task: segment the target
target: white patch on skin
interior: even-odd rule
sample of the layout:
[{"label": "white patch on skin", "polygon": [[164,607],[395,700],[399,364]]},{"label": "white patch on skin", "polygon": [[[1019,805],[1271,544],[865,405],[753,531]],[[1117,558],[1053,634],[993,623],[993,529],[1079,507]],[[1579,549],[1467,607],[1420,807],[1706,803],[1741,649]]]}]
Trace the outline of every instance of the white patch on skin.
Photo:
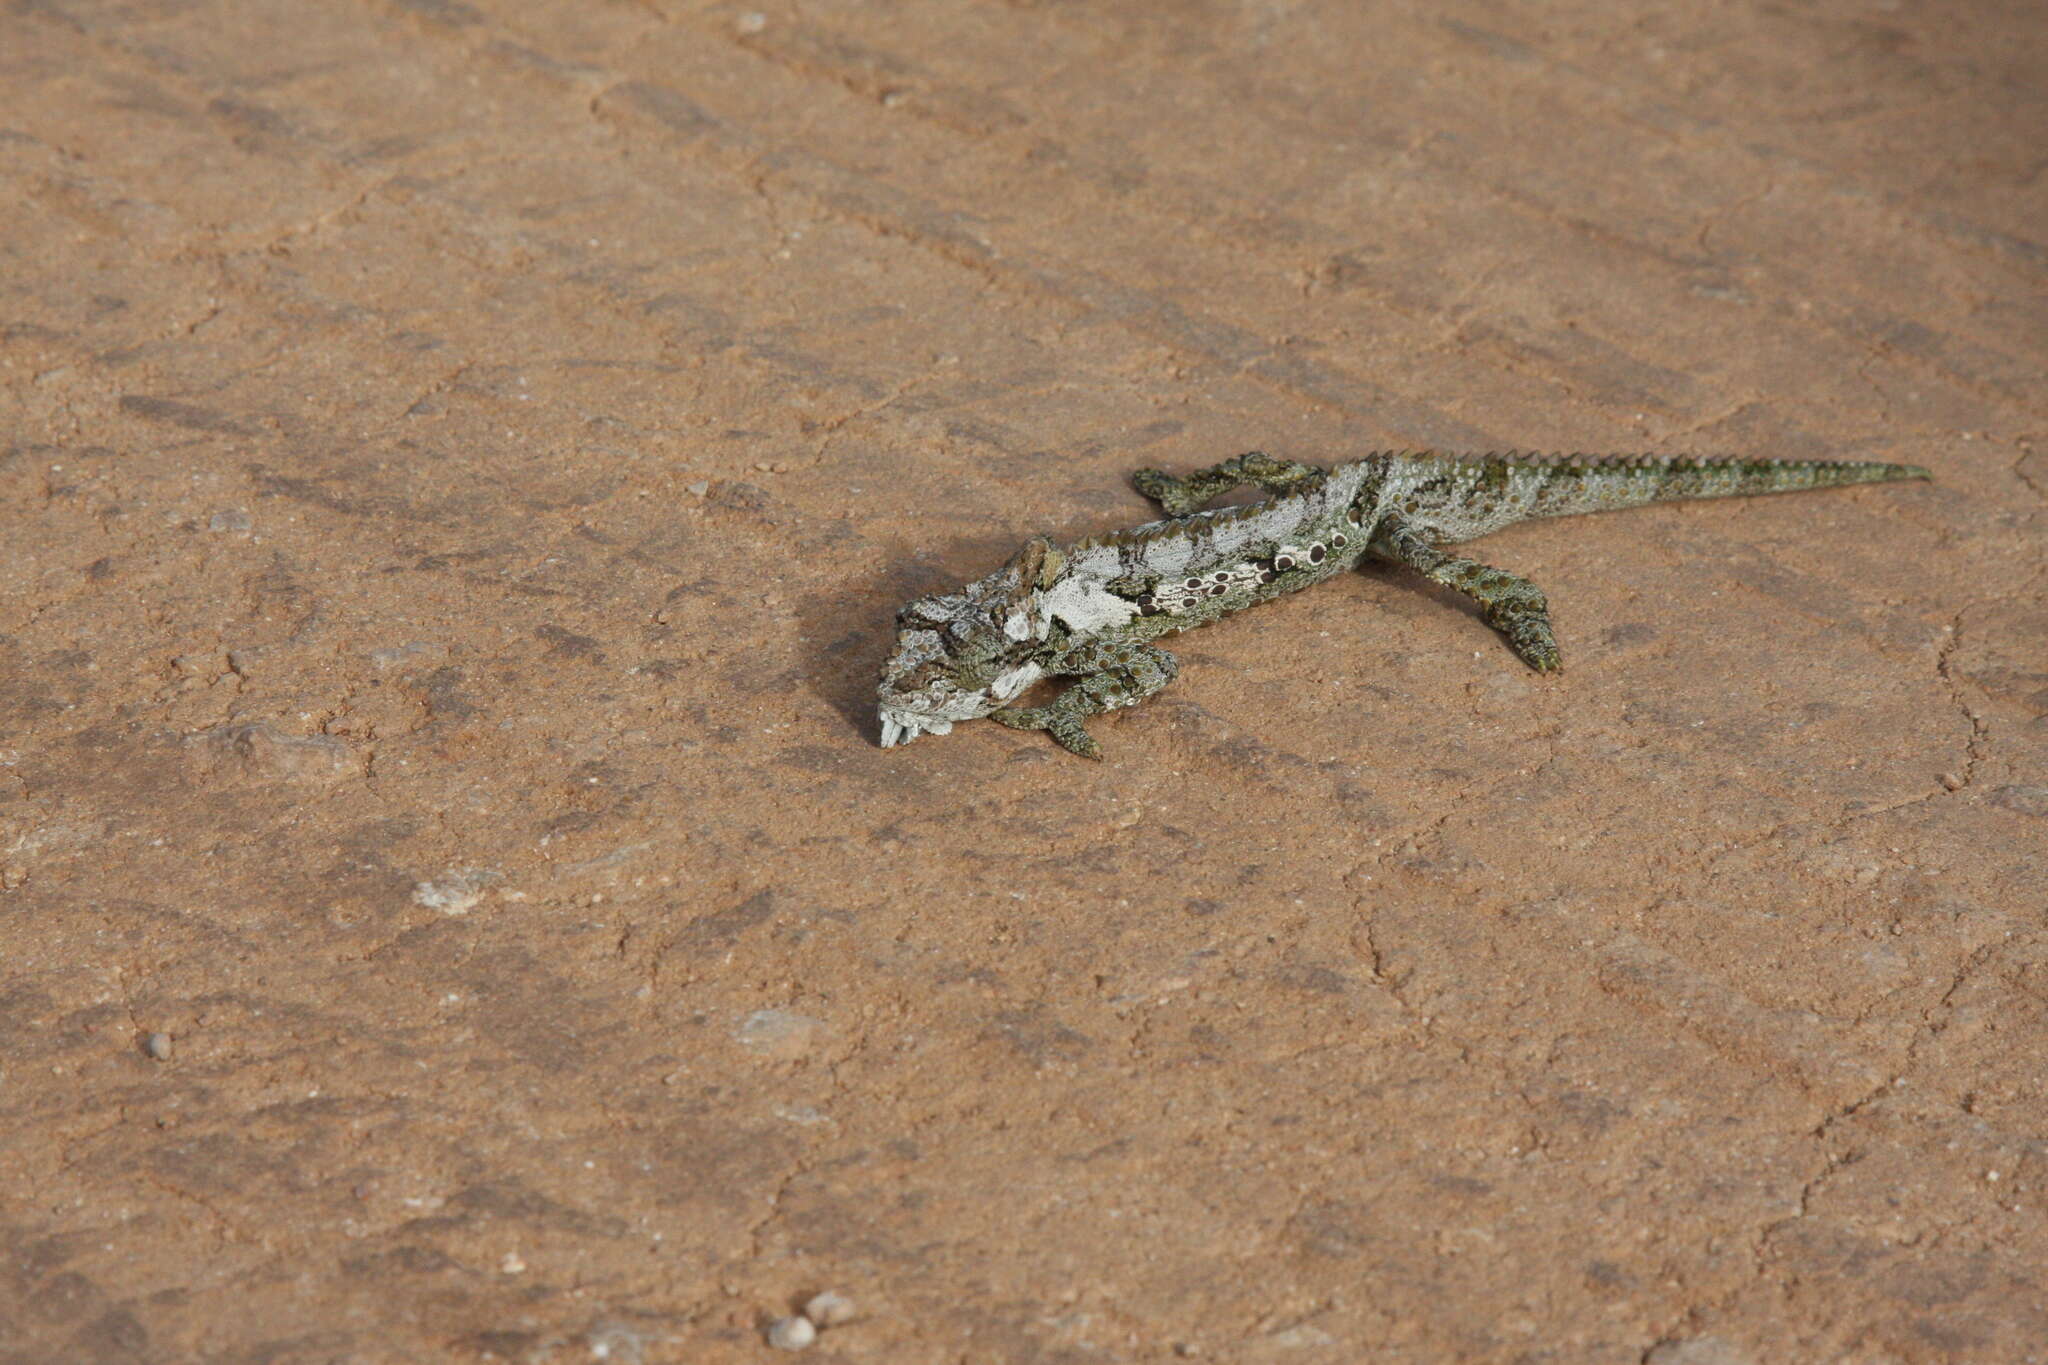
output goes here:
[{"label": "white patch on skin", "polygon": [[1034,663],[1026,663],[997,676],[990,685],[990,693],[1000,701],[1007,702],[1044,676],[1042,667]]},{"label": "white patch on skin", "polygon": [[1145,550],[1144,561],[1148,567],[1169,576],[1183,572],[1189,563],[1193,552],[1193,545],[1185,538],[1176,537],[1155,542]]},{"label": "white patch on skin", "polygon": [[1077,575],[1067,577],[1042,595],[1041,604],[1045,615],[1058,617],[1075,633],[1084,636],[1120,629],[1140,612],[1135,605],[1109,592],[1098,583],[1083,580]]},{"label": "white patch on skin", "polygon": [[1115,546],[1091,545],[1084,542],[1070,552],[1061,580],[1076,578],[1088,581],[1108,581],[1120,574],[1120,553]]}]

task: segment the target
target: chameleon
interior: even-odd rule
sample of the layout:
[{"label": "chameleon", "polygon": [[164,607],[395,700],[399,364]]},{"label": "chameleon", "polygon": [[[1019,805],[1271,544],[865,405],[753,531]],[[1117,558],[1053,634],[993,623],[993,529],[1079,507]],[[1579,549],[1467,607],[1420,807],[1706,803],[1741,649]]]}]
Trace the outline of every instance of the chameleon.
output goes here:
[{"label": "chameleon", "polygon": [[[1099,760],[1102,748],[1085,726],[1091,717],[1146,700],[1176,679],[1179,663],[1154,641],[1316,584],[1367,561],[1402,565],[1470,599],[1519,659],[1542,674],[1562,667],[1545,594],[1530,580],[1444,549],[1528,519],[1638,506],[1659,501],[1747,495],[1932,477],[1920,466],[1871,462],[1770,460],[1647,455],[1541,456],[1381,452],[1326,468],[1251,451],[1179,478],[1152,467],[1135,472],[1132,484],[1168,517],[1062,547],[1035,535],[999,570],[957,591],[920,597],[898,612],[896,643],[877,690],[881,745],[890,748],[980,717],[1020,730],[1042,730],[1071,753]],[[1027,689],[1045,678],[1073,680],[1044,705],[1013,705]],[[1204,509],[1205,503],[1246,484],[1268,495],[1260,501]]]}]

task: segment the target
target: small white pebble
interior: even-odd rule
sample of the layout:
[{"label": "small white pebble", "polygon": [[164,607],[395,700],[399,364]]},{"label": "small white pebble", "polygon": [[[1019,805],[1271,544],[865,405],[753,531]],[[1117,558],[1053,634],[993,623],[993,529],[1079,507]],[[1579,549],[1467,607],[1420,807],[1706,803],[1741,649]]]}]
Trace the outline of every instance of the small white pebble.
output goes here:
[{"label": "small white pebble", "polygon": [[2000,1172],[1994,1169],[1986,1172],[1985,1179],[1990,1182],[1997,1182],[2000,1178]]},{"label": "small white pebble", "polygon": [[170,1035],[162,1032],[153,1032],[145,1039],[145,1050],[151,1058],[161,1061],[170,1059],[173,1052],[173,1043]]},{"label": "small white pebble", "polygon": [[762,32],[767,25],[767,17],[763,13],[751,11],[740,15],[735,22],[735,29],[742,34],[750,35]]},{"label": "small white pebble", "polygon": [[792,1316],[779,1319],[770,1326],[767,1335],[768,1344],[777,1349],[793,1351],[805,1349],[815,1342],[817,1335],[816,1328],[808,1318],[801,1316]]},{"label": "small white pebble", "polygon": [[702,497],[709,493],[710,481],[697,481],[686,485],[685,491],[694,496]]},{"label": "small white pebble", "polygon": [[855,1316],[854,1302],[835,1291],[827,1290],[813,1296],[804,1306],[804,1315],[819,1327],[831,1327],[845,1323]]},{"label": "small white pebble", "polygon": [[507,1253],[501,1259],[500,1268],[501,1272],[508,1275],[522,1274],[527,1268],[526,1264],[515,1250]]}]

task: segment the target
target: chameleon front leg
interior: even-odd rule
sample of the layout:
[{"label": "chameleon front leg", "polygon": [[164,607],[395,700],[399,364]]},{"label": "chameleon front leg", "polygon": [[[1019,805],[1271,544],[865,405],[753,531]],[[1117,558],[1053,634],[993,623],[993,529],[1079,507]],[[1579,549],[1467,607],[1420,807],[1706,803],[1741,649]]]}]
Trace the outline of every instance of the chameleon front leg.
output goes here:
[{"label": "chameleon front leg", "polygon": [[1480,607],[1485,620],[1504,636],[1516,654],[1537,671],[1546,672],[1560,669],[1561,661],[1548,616],[1547,599],[1538,586],[1514,574],[1468,559],[1455,557],[1430,544],[1400,517],[1391,515],[1382,520],[1369,544],[1369,552],[1379,558],[1413,567],[1429,579],[1472,598]]},{"label": "chameleon front leg", "polygon": [[1103,756],[1098,742],[1085,730],[1084,721],[1089,717],[1140,702],[1164,688],[1178,675],[1179,665],[1173,654],[1153,646],[1133,643],[1099,642],[1082,646],[1068,653],[1053,670],[1058,675],[1080,675],[1080,680],[1044,707],[1004,708],[991,714],[990,719],[1016,729],[1043,729],[1063,747],[1080,756],[1097,760]]},{"label": "chameleon front leg", "polygon": [[1169,516],[1187,516],[1211,500],[1247,483],[1269,493],[1282,494],[1301,490],[1326,477],[1326,471],[1311,465],[1278,459],[1254,450],[1178,479],[1154,467],[1135,471],[1131,481],[1139,492],[1159,503]]}]

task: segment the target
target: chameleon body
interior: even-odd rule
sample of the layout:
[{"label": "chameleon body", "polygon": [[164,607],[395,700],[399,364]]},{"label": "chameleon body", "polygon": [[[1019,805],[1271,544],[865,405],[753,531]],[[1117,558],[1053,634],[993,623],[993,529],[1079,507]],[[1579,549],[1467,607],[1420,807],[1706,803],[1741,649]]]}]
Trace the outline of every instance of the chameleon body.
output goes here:
[{"label": "chameleon body", "polygon": [[[1931,477],[1918,466],[1862,462],[1779,461],[1643,456],[1517,457],[1382,453],[1326,469],[1251,452],[1181,478],[1148,468],[1133,475],[1134,487],[1160,504],[1169,518],[1062,547],[1035,536],[1002,569],[956,592],[921,598],[898,613],[898,638],[878,691],[882,744],[888,748],[981,716],[1018,729],[1042,729],[1075,754],[1098,759],[1100,747],[1084,726],[1089,717],[1143,700],[1174,680],[1178,662],[1153,642],[1333,577],[1368,559],[1401,564],[1469,597],[1520,658],[1541,672],[1561,665],[1544,594],[1525,579],[1442,549],[1526,519],[1631,507],[1659,501],[1746,495]],[[1074,679],[1056,698],[1041,706],[1010,705],[1034,683],[1049,677]],[[1211,499],[1247,483],[1270,495],[1261,501],[1200,511]]]}]

